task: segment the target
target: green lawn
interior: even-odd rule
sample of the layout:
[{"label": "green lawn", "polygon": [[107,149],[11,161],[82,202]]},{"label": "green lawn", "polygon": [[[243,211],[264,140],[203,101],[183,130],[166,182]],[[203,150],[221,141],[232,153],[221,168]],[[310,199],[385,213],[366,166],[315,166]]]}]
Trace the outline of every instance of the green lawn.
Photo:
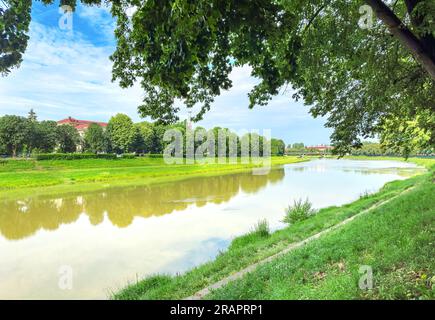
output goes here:
[{"label": "green lawn", "polygon": [[[72,191],[77,189],[86,190],[117,185],[126,185],[173,181],[190,177],[222,174],[248,170],[258,166],[254,163],[244,164],[189,164],[171,165],[165,164],[162,158],[152,158],[144,157],[143,158],[110,160],[100,159],[65,160],[44,161],[28,160],[12,160],[0,161],[0,196],[6,196],[28,194],[29,190],[36,192],[55,192]],[[305,161],[307,160],[295,157],[272,157],[272,165],[276,165]]]},{"label": "green lawn", "polygon": [[[262,267],[255,273],[214,293],[210,298],[236,299],[243,298],[320,298],[352,297],[357,298],[366,296],[355,295],[355,266],[359,263],[372,264],[373,268],[380,266],[396,268],[396,262],[400,261],[401,245],[405,253],[401,261],[405,263],[415,263],[414,270],[423,277],[434,276],[429,270],[433,270],[434,216],[434,192],[432,172],[405,180],[388,183],[376,194],[363,197],[357,201],[347,205],[322,209],[318,214],[307,220],[295,224],[266,236],[254,232],[235,239],[227,251],[222,253],[214,260],[175,277],[162,275],[146,278],[121,290],[113,295],[113,299],[180,299],[185,298],[233,273],[280,251],[290,244],[304,239],[336,224],[383,200],[389,199],[409,188],[415,186],[409,193],[394,199],[388,206],[377,208],[366,216],[358,218],[347,227],[331,236],[319,240],[303,249],[298,250]],[[317,287],[326,276],[335,276],[323,287]],[[344,266],[346,272],[323,273],[332,269]],[[325,249],[318,255],[320,241],[326,241]],[[294,261],[289,267],[282,267],[279,261]],[[354,238],[359,232],[361,237],[373,240],[359,242],[358,238]],[[433,168],[434,160],[426,160],[425,165]],[[369,298],[387,297],[385,295],[377,295],[373,293]],[[393,289],[389,287],[387,293],[396,296]],[[386,254],[384,260],[382,253],[385,249],[392,257]],[[426,290],[422,295],[428,297],[432,294]],[[390,221],[394,222],[390,231],[387,226]],[[419,280],[415,284],[416,288],[420,286]],[[281,268],[276,273],[274,268]],[[269,279],[275,281],[270,284]]]}]

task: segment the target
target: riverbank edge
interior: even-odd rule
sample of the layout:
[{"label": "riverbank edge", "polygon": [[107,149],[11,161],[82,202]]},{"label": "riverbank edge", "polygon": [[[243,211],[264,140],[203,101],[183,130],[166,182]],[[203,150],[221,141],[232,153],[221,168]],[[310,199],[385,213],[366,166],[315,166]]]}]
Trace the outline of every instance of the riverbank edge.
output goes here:
[{"label": "riverbank edge", "polygon": [[[112,291],[110,299],[183,299],[193,295],[197,292],[249,266],[276,254],[283,250],[289,245],[301,241],[337,224],[383,201],[393,198],[409,188],[414,187],[434,174],[435,159],[421,159],[415,158],[407,160],[425,167],[429,172],[403,180],[398,180],[387,183],[377,193],[363,196],[354,202],[338,207],[333,206],[319,210],[318,214],[311,218],[272,233],[264,237],[254,231],[234,239],[227,250],[221,253],[213,260],[190,270],[178,276],[163,275],[156,275],[147,277],[123,288]],[[381,160],[389,160],[383,156]]]},{"label": "riverbank edge", "polygon": [[[163,174],[146,177],[134,178],[124,178],[108,180],[67,184],[45,185],[47,186],[16,187],[11,189],[7,188],[0,188],[0,200],[9,200],[32,196],[49,196],[55,194],[58,196],[69,193],[80,192],[91,192],[102,191],[116,187],[136,187],[177,182],[202,177],[211,177],[228,175],[246,172],[250,172],[260,166],[253,164],[240,164],[234,165],[216,164],[214,165],[205,165],[203,171],[191,172],[178,172],[175,174]],[[304,162],[312,160],[311,158],[301,158],[290,156],[292,157],[272,157],[271,166],[272,170],[280,167],[286,164],[291,164]],[[225,168],[217,170],[209,170],[214,167]],[[16,173],[21,174],[26,171],[19,171]],[[127,167],[131,169],[135,169],[139,167]],[[201,168],[201,164],[194,165]],[[107,169],[107,167],[102,167],[101,170]],[[69,160],[72,161],[81,161],[79,160]]]},{"label": "riverbank edge", "polygon": [[433,171],[413,186],[387,203],[359,216],[353,221],[301,247],[291,251],[257,268],[243,277],[211,292],[203,298],[213,300],[255,300],[259,299],[306,300],[435,300],[435,262],[434,258],[435,224],[435,172]]}]

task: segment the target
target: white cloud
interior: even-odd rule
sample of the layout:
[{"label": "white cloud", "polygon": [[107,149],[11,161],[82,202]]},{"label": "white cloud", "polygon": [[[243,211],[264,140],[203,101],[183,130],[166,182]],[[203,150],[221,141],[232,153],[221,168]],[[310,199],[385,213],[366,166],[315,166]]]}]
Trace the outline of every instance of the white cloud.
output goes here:
[{"label": "white cloud", "polygon": [[[139,86],[123,90],[115,83],[111,82],[112,63],[109,58],[114,49],[113,45],[104,45],[88,41],[89,34],[81,34],[76,26],[72,34],[55,27],[51,28],[35,21],[31,25],[29,45],[20,68],[14,70],[7,78],[0,78],[0,114],[25,114],[33,107],[40,118],[57,120],[69,116],[98,121],[106,121],[113,115],[119,112],[126,113],[136,121],[140,120],[136,107],[141,104],[143,92]],[[235,130],[246,129],[272,129],[272,135],[283,138],[288,142],[303,141],[310,143],[328,143],[329,130],[323,128],[324,120],[311,118],[306,107],[302,103],[293,101],[290,93],[275,97],[268,106],[257,107],[250,111],[247,94],[259,80],[250,76],[251,69],[247,66],[233,69],[230,77],[233,82],[233,88],[217,97],[212,109],[199,124],[208,128],[215,126],[228,127]],[[98,9],[82,6],[77,13],[81,19],[85,19],[96,28],[100,28],[104,23],[110,30],[113,20],[106,17],[109,13],[108,9]],[[185,118],[187,113],[184,107],[181,116]]]},{"label": "white cloud", "polygon": [[115,21],[112,17],[110,10],[110,6],[104,4],[99,7],[82,5],[82,4],[77,7],[77,14],[78,18],[85,20],[96,32],[103,36],[103,41],[109,41],[113,42],[114,40]]},{"label": "white cloud", "polygon": [[70,115],[79,118],[88,118],[98,120],[106,120],[112,115],[118,112],[124,112],[133,116],[137,115],[136,109],[143,99],[141,89],[137,87],[125,90],[121,89],[117,84],[111,82],[111,63],[109,57],[113,49],[112,47],[98,47],[84,40],[81,34],[76,32],[72,35],[55,28],[49,28],[36,22],[32,22],[31,27],[29,47],[24,57],[24,61],[19,69],[13,71],[10,76],[0,79],[0,114],[10,113],[21,114],[27,112],[32,106],[44,118],[58,119]]}]

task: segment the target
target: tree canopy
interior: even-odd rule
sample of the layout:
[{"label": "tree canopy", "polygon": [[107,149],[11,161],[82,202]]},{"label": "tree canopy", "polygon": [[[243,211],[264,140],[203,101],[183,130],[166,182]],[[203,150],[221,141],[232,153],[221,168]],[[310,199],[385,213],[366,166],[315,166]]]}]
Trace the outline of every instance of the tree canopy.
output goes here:
[{"label": "tree canopy", "polygon": [[[261,80],[249,94],[249,107],[267,104],[273,97],[290,86],[294,99],[302,99],[309,105],[313,116],[327,116],[326,126],[334,129],[331,139],[337,153],[344,153],[361,144],[362,139],[388,134],[391,141],[407,141],[399,138],[418,116],[418,125],[427,145],[435,145],[435,32],[434,28],[435,4],[433,0],[364,1],[330,0],[260,0],[250,1],[220,0],[166,0],[152,1],[130,0],[111,0],[111,11],[117,22],[116,30],[117,48],[113,55],[113,78],[123,87],[128,87],[139,81],[145,91],[144,102],[139,108],[141,114],[166,123],[176,122],[178,117],[174,99],[180,99],[189,107],[202,106],[193,119],[198,121],[210,108],[215,97],[232,86],[229,74],[237,66],[250,65],[253,76]],[[10,8],[0,11],[0,31],[2,47],[0,54],[0,72],[7,73],[20,62],[22,53],[26,47],[31,1],[5,0]],[[370,5],[378,18],[363,28],[358,26],[362,16],[360,8],[364,3]],[[391,121],[401,120],[402,130],[389,130]],[[101,4],[102,0],[81,0],[86,4]],[[61,4],[77,5],[75,0],[62,0]],[[127,15],[131,7],[137,8],[132,16]],[[41,0],[48,5],[54,0]]]},{"label": "tree canopy", "polygon": [[14,157],[20,152],[23,147],[28,139],[29,127],[28,119],[19,116],[11,115],[6,115],[0,118],[0,144],[3,145],[6,152],[10,154]]},{"label": "tree canopy", "polygon": [[63,124],[65,125],[60,125],[56,127],[56,132],[58,148],[60,152],[65,153],[75,152],[80,141],[80,136],[76,128],[68,124]]},{"label": "tree canopy", "polygon": [[107,128],[108,135],[110,138],[111,146],[116,153],[123,153],[131,151],[136,138],[137,131],[131,119],[127,115],[123,114],[117,114],[110,119]]},{"label": "tree canopy", "polygon": [[93,124],[90,124],[86,131],[84,135],[84,149],[87,151],[94,153],[105,152],[107,149],[108,142],[107,144],[106,139],[103,128],[99,125],[95,123],[91,123]]}]

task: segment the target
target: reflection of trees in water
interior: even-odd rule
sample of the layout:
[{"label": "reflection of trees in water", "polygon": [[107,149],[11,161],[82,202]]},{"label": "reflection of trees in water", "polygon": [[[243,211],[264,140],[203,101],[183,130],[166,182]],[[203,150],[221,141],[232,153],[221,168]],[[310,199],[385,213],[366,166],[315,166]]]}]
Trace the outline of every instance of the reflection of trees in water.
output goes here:
[{"label": "reflection of trees in water", "polygon": [[424,169],[414,168],[413,167],[409,168],[396,168],[392,167],[394,168],[387,168],[365,169],[348,169],[348,168],[341,170],[344,172],[357,173],[363,175],[372,175],[377,174],[375,175],[386,174],[394,174],[403,177],[409,177],[414,175],[420,172],[424,171]]},{"label": "reflection of trees in water", "polygon": [[0,211],[0,233],[8,239],[21,239],[33,234],[40,229],[55,230],[62,224],[72,223],[78,219],[81,213],[85,213],[89,218],[91,224],[97,225],[103,221],[106,213],[112,224],[119,227],[125,227],[131,224],[135,217],[144,217],[164,215],[177,210],[184,210],[191,204],[201,207],[209,203],[219,204],[228,201],[242,190],[249,193],[255,193],[268,184],[278,182],[284,178],[284,169],[277,169],[272,171],[267,175],[253,175],[249,173],[243,173],[203,178],[190,179],[173,183],[133,187],[122,187],[107,189],[102,192],[93,192],[84,194],[76,193],[67,194],[61,198],[37,197],[18,201],[14,200],[2,201]]}]

